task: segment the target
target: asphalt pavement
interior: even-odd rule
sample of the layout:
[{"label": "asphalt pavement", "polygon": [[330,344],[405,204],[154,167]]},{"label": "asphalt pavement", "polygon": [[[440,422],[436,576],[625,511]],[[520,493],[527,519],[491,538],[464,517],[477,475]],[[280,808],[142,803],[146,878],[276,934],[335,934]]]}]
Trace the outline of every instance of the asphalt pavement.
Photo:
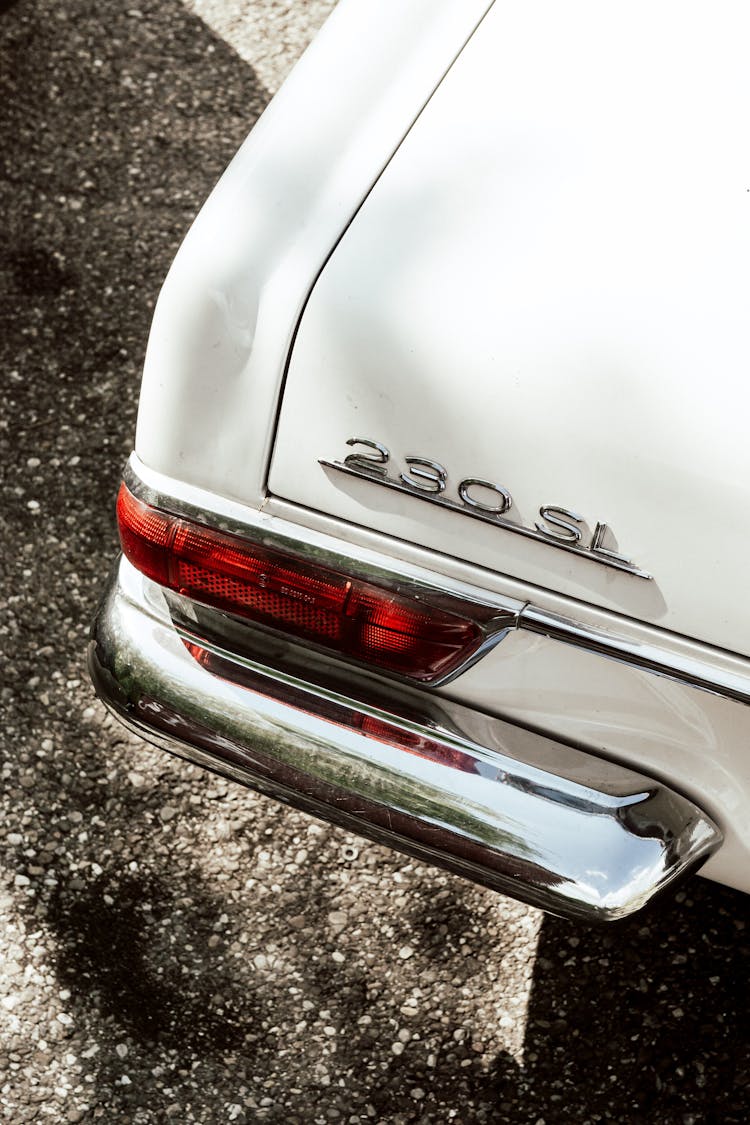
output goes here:
[{"label": "asphalt pavement", "polygon": [[543,1122],[746,1123],[750,1117],[748,897],[697,879],[629,923],[601,931],[565,923],[328,827],[148,748],[107,717],[86,679],[85,652],[90,619],[117,544],[112,509],[121,469],[132,444],[140,367],[158,286],[194,213],[331,3],[200,0],[0,0],[0,350],[4,391],[0,412],[0,616],[2,731],[0,849],[0,1120],[145,1124],[166,1122]]}]

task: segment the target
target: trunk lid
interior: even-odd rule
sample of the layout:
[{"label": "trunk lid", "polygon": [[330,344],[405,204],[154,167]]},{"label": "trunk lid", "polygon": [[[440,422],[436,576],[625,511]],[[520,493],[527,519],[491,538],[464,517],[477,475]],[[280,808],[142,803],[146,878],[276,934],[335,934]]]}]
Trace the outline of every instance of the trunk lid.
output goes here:
[{"label": "trunk lid", "polygon": [[[290,362],[270,474],[270,490],[278,496],[570,596],[745,654],[750,653],[750,617],[742,579],[750,532],[748,410],[750,275],[750,73],[746,64],[743,6],[552,4],[495,4],[391,161],[323,270],[302,318]],[[355,453],[348,472],[330,466]]]}]

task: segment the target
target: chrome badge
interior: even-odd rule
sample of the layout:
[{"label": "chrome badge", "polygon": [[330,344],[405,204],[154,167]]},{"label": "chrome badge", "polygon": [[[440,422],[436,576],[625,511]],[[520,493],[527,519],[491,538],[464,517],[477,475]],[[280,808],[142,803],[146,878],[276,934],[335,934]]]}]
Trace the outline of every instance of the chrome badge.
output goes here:
[{"label": "chrome badge", "polygon": [[447,495],[448,471],[441,463],[423,456],[405,456],[403,460],[406,468],[396,476],[389,474],[392,453],[381,443],[366,438],[350,438],[346,445],[365,448],[347,455],[343,462],[320,459],[321,465],[421,499],[459,513],[643,579],[651,579],[652,575],[639,568],[628,558],[605,545],[610,533],[607,523],[597,521],[589,538],[584,538],[587,526],[585,517],[570,509],[554,504],[543,504],[539,509],[539,518],[532,529],[505,517],[514,504],[510,492],[499,484],[477,477],[466,477],[456,487],[457,500]]}]

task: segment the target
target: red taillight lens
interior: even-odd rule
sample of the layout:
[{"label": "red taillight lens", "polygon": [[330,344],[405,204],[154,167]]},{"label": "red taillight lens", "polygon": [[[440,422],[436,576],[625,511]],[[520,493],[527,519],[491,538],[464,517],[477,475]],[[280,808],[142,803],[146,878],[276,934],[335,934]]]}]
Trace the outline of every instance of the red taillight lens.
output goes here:
[{"label": "red taillight lens", "polygon": [[137,500],[123,483],[117,497],[117,517],[120,540],[123,553],[136,568],[162,585],[169,585],[169,552],[177,522],[172,517]]},{"label": "red taillight lens", "polygon": [[118,497],[117,514],[123,553],[136,568],[160,584],[200,602],[274,628],[376,666],[427,682],[449,674],[479,646],[482,632],[476,622],[429,606],[323,567],[311,565],[284,554],[156,509],[138,500],[123,483]]}]

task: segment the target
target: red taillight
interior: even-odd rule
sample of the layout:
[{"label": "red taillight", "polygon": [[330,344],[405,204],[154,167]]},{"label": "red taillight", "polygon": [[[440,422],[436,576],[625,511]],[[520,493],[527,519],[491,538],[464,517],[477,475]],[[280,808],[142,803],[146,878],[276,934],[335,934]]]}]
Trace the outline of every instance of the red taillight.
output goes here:
[{"label": "red taillight", "polygon": [[376,666],[427,682],[449,674],[479,646],[482,632],[476,622],[432,607],[320,566],[308,564],[290,556],[152,507],[137,499],[123,483],[118,497],[117,514],[123,553],[136,568],[160,584],[200,602],[274,628]]}]

